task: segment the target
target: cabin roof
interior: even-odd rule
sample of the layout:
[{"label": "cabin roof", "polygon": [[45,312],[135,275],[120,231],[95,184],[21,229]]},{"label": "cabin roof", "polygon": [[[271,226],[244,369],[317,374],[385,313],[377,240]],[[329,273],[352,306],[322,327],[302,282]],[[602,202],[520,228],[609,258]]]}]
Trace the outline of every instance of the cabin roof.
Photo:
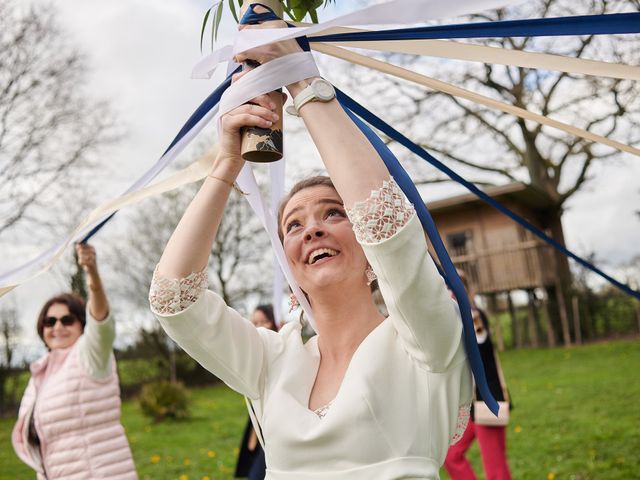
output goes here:
[{"label": "cabin roof", "polygon": [[[546,209],[553,205],[551,200],[546,194],[535,188],[520,182],[515,182],[497,186],[491,186],[481,189],[489,196],[499,201],[509,199],[534,209]],[[472,192],[461,194],[426,203],[431,213],[439,213],[466,208],[478,203],[485,203]]]}]

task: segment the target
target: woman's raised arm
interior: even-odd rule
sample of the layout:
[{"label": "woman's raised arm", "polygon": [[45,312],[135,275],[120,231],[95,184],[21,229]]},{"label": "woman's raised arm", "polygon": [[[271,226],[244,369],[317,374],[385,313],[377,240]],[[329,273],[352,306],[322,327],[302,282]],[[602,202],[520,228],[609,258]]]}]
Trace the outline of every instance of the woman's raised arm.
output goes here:
[{"label": "woman's raised arm", "polygon": [[[373,190],[379,189],[385,180],[389,180],[389,173],[384,163],[368,140],[342,108],[337,100],[334,99],[328,102],[309,102],[303,105],[298,112],[304,121],[321,156],[335,187],[345,203],[345,207],[352,208],[355,202],[367,200]],[[236,55],[235,60],[240,63],[250,60],[263,64],[280,57],[302,51],[295,40],[288,40],[259,47]],[[309,78],[286,86],[293,99],[315,79]],[[283,21],[269,21],[258,25],[244,25],[239,28],[272,28],[287,27]],[[260,14],[266,11],[258,5],[254,10]]]},{"label": "woman's raised arm", "polygon": [[158,272],[163,278],[176,279],[183,278],[194,272],[200,272],[206,267],[213,242],[217,232],[230,191],[244,163],[240,155],[240,128],[247,126],[269,127],[277,118],[272,110],[275,106],[271,104],[268,96],[264,95],[253,100],[254,104],[247,104],[239,107],[222,117],[221,137],[218,152],[212,169],[198,192],[188,207],[166,246],[158,266]]},{"label": "woman's raised arm", "polygon": [[[381,158],[366,137],[347,115],[336,99],[326,102],[310,102],[303,105],[298,112],[303,119],[312,137],[332,180],[346,207],[350,209],[357,202],[366,200],[373,190],[379,189],[385,180],[389,180],[389,173]],[[286,86],[294,99],[313,79],[305,81]]]}]

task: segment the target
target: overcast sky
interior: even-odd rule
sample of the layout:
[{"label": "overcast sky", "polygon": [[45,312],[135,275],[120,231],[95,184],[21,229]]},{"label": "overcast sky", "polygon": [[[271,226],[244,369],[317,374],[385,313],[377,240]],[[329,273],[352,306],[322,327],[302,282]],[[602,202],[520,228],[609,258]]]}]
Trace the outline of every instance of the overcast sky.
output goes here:
[{"label": "overcast sky", "polygon": [[[109,101],[128,135],[110,153],[109,174],[99,198],[106,198],[124,190],[156,161],[187,118],[197,106],[216,86],[220,79],[204,80],[190,80],[191,67],[200,59],[199,35],[203,14],[211,4],[208,0],[81,0],[67,0],[53,4],[60,11],[59,20],[74,42],[89,57],[91,87],[98,97]],[[564,220],[565,234],[569,248],[581,253],[593,251],[612,268],[640,254],[640,220],[634,212],[640,210],[640,158],[622,153],[617,160],[610,160],[592,171],[593,181],[569,202]],[[19,288],[13,297],[18,300],[25,318],[25,328],[30,332],[38,309],[47,297],[65,287],[62,277],[50,274]],[[454,186],[440,187],[425,190],[426,201],[462,191]],[[33,247],[5,251],[5,255],[26,260]],[[224,21],[220,39],[228,39],[235,26],[230,15]],[[321,17],[327,19],[335,15],[335,10],[327,9]],[[32,0],[37,4],[45,4],[39,0]]]}]

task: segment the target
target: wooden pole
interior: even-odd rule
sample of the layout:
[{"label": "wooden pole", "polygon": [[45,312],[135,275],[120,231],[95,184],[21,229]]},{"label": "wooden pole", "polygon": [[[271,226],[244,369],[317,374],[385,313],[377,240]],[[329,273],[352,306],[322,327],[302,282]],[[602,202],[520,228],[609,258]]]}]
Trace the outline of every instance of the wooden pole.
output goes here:
[{"label": "wooden pole", "polygon": [[[556,345],[555,332],[551,323],[551,316],[549,310],[549,306],[547,294],[548,290],[544,289],[544,296],[542,302],[542,319],[544,326],[546,330],[547,340],[547,345],[550,349]],[[532,295],[536,298],[532,290]]]},{"label": "wooden pole", "polygon": [[519,320],[516,313],[511,294],[511,291],[507,291],[507,297],[508,309],[510,314],[512,325],[512,340],[514,348],[523,348],[523,342],[522,329],[520,325]]},{"label": "wooden pole", "polygon": [[[277,161],[281,159],[283,155],[283,97],[280,89],[269,93],[270,100],[276,105],[274,112],[278,114],[279,118],[271,128],[245,127],[242,130],[241,153],[244,160],[260,163],[265,163]],[[260,3],[272,9],[281,19],[283,15],[283,8],[280,0],[259,0]],[[243,69],[250,69],[260,65],[252,61],[248,61],[243,64]],[[246,12],[252,2],[246,0],[241,7],[241,17]]]},{"label": "wooden pole", "polygon": [[574,295],[572,298],[573,322],[575,343],[578,345],[582,345],[581,322],[580,317],[578,297]]},{"label": "wooden pole", "polygon": [[569,327],[569,323],[567,311],[567,307],[564,294],[561,283],[558,279],[555,286],[556,299],[558,306],[561,324],[562,333],[563,337],[563,342],[565,347],[571,345],[571,339]]},{"label": "wooden pole", "polygon": [[535,298],[533,290],[528,290],[528,295],[529,297],[527,307],[528,327],[530,342],[532,347],[537,348],[539,347],[538,331],[536,318],[535,303]]},{"label": "wooden pole", "polygon": [[498,351],[504,351],[504,341],[502,333],[501,325],[497,310],[497,299],[495,293],[488,294],[488,303],[490,318],[495,319],[494,324],[494,337],[496,341]]}]

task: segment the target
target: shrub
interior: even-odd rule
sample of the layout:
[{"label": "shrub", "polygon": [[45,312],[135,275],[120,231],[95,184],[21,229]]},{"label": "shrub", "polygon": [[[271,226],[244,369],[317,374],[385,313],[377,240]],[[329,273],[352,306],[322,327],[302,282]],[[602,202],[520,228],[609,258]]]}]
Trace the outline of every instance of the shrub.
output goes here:
[{"label": "shrub", "polygon": [[160,381],[144,385],[141,391],[139,400],[141,409],[144,415],[152,418],[157,422],[161,421],[167,418],[178,419],[188,418],[188,398],[187,391],[183,384],[179,383],[173,383],[169,381]]}]

